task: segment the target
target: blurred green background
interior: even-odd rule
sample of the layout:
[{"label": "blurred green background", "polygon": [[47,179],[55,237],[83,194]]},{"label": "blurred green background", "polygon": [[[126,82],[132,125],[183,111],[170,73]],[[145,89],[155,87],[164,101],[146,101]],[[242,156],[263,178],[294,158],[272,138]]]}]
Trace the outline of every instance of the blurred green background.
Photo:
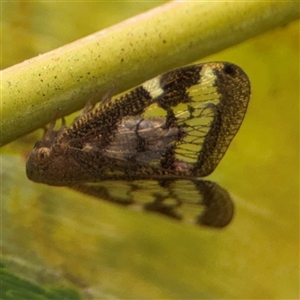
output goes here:
[{"label": "blurred green background", "polygon": [[[233,222],[224,230],[201,229],[176,223],[157,216],[135,212],[96,200],[68,189],[39,185],[29,181],[25,174],[25,161],[34,144],[42,136],[42,129],[3,147],[1,155],[2,173],[2,259],[6,266],[17,274],[39,284],[52,287],[65,286],[76,288],[85,298],[104,299],[113,298],[124,299],[238,299],[299,299],[299,79],[299,20],[206,58],[201,61],[230,61],[242,67],[250,78],[252,85],[252,96],[248,112],[241,129],[217,169],[209,178],[217,182],[231,193],[235,201],[236,213]],[[160,2],[71,2],[29,2],[18,1],[2,3],[2,69],[60,46],[159,5]]]}]

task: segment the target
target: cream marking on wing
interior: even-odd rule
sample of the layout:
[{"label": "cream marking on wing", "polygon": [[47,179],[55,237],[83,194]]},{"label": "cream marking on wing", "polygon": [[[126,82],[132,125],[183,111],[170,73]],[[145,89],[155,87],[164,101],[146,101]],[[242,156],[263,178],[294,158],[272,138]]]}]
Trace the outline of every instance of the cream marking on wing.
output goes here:
[{"label": "cream marking on wing", "polygon": [[164,94],[164,91],[161,86],[160,81],[161,76],[158,76],[153,79],[147,81],[142,85],[145,90],[150,94],[153,99],[155,99],[159,97]]}]

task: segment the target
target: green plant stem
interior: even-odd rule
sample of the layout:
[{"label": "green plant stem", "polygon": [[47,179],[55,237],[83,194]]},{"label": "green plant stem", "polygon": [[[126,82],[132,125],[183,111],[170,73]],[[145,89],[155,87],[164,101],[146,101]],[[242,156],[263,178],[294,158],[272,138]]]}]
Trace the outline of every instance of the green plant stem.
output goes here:
[{"label": "green plant stem", "polygon": [[286,24],[299,18],[299,2],[234,2],[171,2],[106,29],[69,44],[6,69],[2,71],[1,78],[1,146],[15,139],[47,124],[57,115],[64,116],[81,108],[96,93],[102,96],[115,85],[115,93],[123,91],[169,69],[190,63],[207,55],[214,53],[269,30]]}]

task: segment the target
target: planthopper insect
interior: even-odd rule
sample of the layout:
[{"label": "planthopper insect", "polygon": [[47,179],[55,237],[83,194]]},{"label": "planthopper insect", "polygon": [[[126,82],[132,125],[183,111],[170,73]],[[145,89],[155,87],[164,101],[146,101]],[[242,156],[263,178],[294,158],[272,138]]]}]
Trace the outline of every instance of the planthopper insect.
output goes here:
[{"label": "planthopper insect", "polygon": [[90,103],[69,127],[63,126],[57,132],[53,130],[56,121],[51,123],[42,141],[36,143],[27,161],[26,170],[28,178],[36,182],[57,186],[66,186],[111,202],[161,214],[177,220],[184,221],[198,225],[206,225],[216,227],[224,227],[231,221],[234,209],[229,193],[214,182],[200,179],[214,171],[241,125],[246,112],[251,92],[248,78],[241,68],[229,62],[209,62],[211,63],[196,64],[176,69],[156,77],[135,88],[114,100],[104,101],[94,109]]}]

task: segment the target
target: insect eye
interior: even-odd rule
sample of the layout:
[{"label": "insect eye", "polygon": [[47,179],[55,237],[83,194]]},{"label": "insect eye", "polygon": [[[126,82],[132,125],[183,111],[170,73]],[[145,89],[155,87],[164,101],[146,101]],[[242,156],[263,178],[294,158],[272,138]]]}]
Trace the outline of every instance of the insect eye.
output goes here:
[{"label": "insect eye", "polygon": [[46,162],[49,159],[51,152],[49,148],[44,147],[39,149],[36,152],[36,156],[38,161],[42,163]]}]

